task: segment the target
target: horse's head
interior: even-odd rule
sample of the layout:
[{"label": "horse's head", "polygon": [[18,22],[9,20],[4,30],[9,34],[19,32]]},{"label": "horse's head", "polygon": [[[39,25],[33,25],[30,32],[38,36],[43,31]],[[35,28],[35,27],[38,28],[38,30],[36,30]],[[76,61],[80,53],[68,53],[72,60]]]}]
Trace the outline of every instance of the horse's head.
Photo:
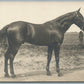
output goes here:
[{"label": "horse's head", "polygon": [[73,22],[74,20],[74,24],[76,24],[79,28],[80,26],[80,30],[81,28],[84,32],[84,19],[81,13],[80,12],[80,8],[76,11],[75,12],[75,16]]}]

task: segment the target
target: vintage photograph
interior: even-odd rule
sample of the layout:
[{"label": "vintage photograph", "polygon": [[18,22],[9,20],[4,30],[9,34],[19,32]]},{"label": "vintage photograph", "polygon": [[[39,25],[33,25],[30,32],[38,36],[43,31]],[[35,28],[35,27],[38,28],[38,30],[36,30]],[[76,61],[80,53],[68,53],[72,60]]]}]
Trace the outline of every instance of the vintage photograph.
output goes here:
[{"label": "vintage photograph", "polygon": [[62,82],[80,81],[84,81],[84,1],[0,1],[0,81],[3,82],[51,82],[49,81],[56,82]]}]

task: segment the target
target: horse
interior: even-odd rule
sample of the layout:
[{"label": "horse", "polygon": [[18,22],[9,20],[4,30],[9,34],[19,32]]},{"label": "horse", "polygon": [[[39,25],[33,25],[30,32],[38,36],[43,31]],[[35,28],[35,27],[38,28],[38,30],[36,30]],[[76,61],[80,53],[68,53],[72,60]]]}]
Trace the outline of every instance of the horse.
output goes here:
[{"label": "horse", "polygon": [[58,74],[58,76],[62,76],[61,75],[59,64],[59,55],[60,47],[63,42],[65,32],[69,29],[72,24],[73,24],[77,25],[80,29],[84,30],[84,19],[81,13],[80,14],[80,9],[78,9],[78,10],[64,14],[65,15],[59,16],[60,17],[54,19],[41,24],[36,24],[23,21],[18,21],[12,22],[9,24],[3,27],[0,31],[0,37],[2,37],[2,38],[6,36],[8,40],[8,48],[4,56],[4,70],[5,74],[4,75],[5,77],[9,77],[8,68],[8,59],[10,63],[10,65],[9,63],[10,69],[11,77],[16,77],[15,73],[14,72],[13,62],[16,55],[20,47],[23,43],[27,42],[31,44],[42,46],[46,46],[48,47],[48,51],[46,52],[48,52],[47,61],[46,69],[47,75],[51,75],[51,73],[49,69],[50,63],[52,56],[52,51],[54,51],[56,64],[56,70]]}]

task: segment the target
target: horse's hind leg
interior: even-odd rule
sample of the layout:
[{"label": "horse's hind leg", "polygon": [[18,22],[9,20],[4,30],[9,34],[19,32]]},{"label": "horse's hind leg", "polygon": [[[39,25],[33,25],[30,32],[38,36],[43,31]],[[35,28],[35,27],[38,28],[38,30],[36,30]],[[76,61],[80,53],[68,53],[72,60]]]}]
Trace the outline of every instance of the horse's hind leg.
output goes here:
[{"label": "horse's hind leg", "polygon": [[10,46],[12,47],[9,46],[7,51],[5,55],[5,66],[4,67],[5,77],[9,77],[8,70],[8,59],[10,59],[10,72],[12,77],[15,77],[13,66],[13,61],[16,54],[18,50],[20,45],[18,46],[14,45],[16,46]]},{"label": "horse's hind leg", "polygon": [[4,67],[5,77],[9,77],[8,70],[8,58],[5,57],[5,63]]},{"label": "horse's hind leg", "polygon": [[5,77],[9,77],[8,70],[8,61],[10,54],[10,49],[8,48],[7,52],[5,54],[5,58],[4,63],[5,61],[4,67]]},{"label": "horse's hind leg", "polygon": [[10,60],[10,69],[11,77],[16,77],[16,75],[14,73],[13,63],[15,56],[17,53],[20,46],[21,45],[16,45],[18,46],[14,46],[11,53]]},{"label": "horse's hind leg", "polygon": [[47,75],[51,75],[50,70],[49,72],[49,67],[52,55],[53,47],[49,46],[48,47],[48,51],[47,64],[46,69],[47,71]]},{"label": "horse's hind leg", "polygon": [[10,72],[12,77],[16,77],[15,73],[14,75],[14,71],[13,64],[14,56],[12,54],[13,57],[10,58]]}]

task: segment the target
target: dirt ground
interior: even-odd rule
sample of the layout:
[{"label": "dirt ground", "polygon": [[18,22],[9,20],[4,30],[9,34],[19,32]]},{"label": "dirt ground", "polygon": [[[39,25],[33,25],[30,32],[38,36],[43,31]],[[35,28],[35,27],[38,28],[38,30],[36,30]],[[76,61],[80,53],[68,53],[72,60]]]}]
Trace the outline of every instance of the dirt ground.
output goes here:
[{"label": "dirt ground", "polygon": [[[62,46],[60,52],[60,68],[62,75],[63,76],[59,77],[58,76],[56,71],[55,62],[54,54],[53,54],[50,66],[50,70],[52,74],[51,76],[47,76],[46,74],[46,70],[47,56],[47,47],[36,46],[32,45],[25,44],[21,46],[15,58],[14,63],[14,69],[16,76],[16,78],[5,78],[4,75],[4,54],[6,50],[3,49],[3,47],[0,51],[2,51],[0,55],[1,55],[0,60],[0,81],[4,81],[2,82],[9,81],[14,81],[12,82],[17,81],[15,82],[21,81],[19,82],[23,81],[24,83],[24,81],[28,82],[41,81],[41,82],[46,81],[56,81],[54,82],[61,81],[84,81],[84,49],[80,49],[78,46],[78,43],[75,44],[76,43],[72,42],[74,44],[76,45],[73,45],[69,43],[68,43],[69,45]],[[64,43],[67,44],[67,43],[68,42]],[[65,40],[66,41],[67,37]],[[77,38],[76,41],[77,43]]]}]

